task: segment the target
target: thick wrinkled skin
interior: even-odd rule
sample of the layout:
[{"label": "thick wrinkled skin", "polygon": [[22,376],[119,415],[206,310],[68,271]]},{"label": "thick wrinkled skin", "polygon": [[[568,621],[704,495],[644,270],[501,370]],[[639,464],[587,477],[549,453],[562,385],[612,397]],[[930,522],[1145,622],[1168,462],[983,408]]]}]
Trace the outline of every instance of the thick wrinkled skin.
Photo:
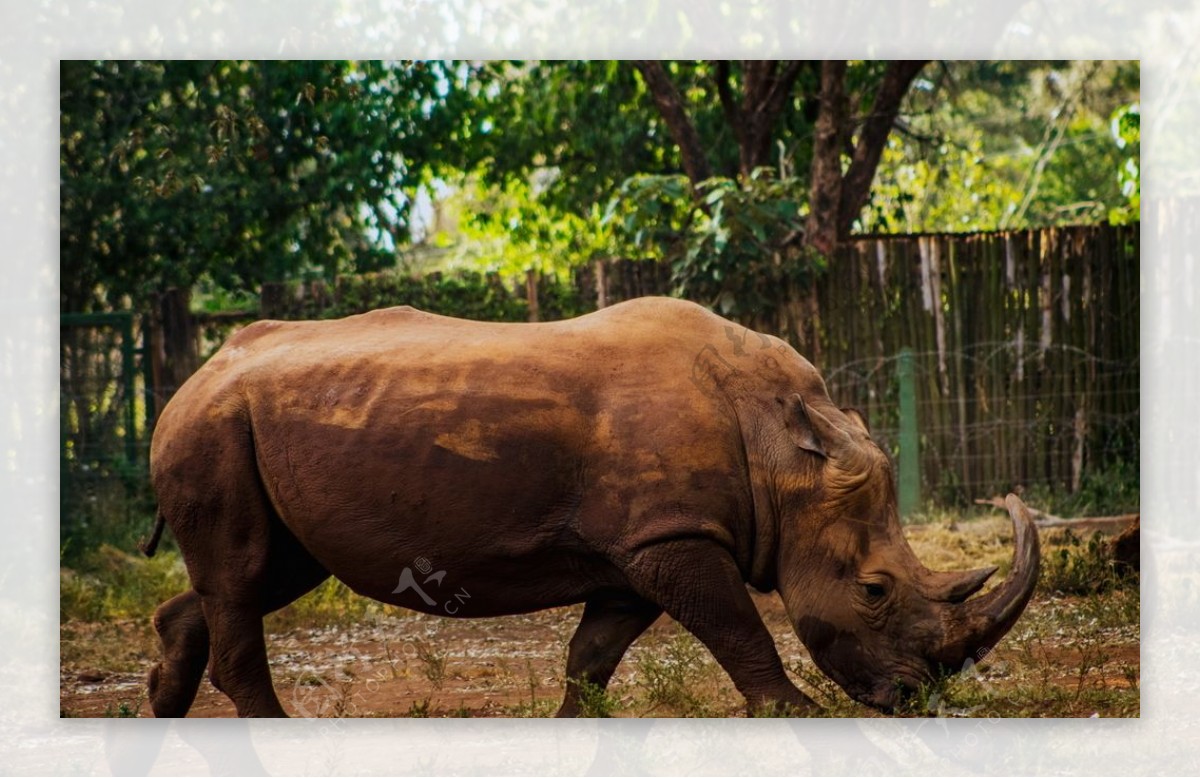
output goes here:
[{"label": "thick wrinkled skin", "polygon": [[[889,708],[896,687],[917,685],[940,665],[933,657],[946,640],[942,605],[929,599],[931,573],[920,566],[899,532],[890,467],[858,416],[835,407],[814,367],[779,339],[750,332],[688,302],[646,297],[570,321],[541,324],[477,324],[398,307],[327,322],[258,322],[237,333],[170,401],[155,429],[150,464],[161,517],[170,526],[184,555],[193,589],[164,604],[155,615],[164,658],[150,673],[150,697],[156,716],[185,715],[204,669],[244,716],[284,716],[267,668],[261,616],[296,599],[332,574],[362,595],[417,611],[461,618],[498,616],[586,602],[584,617],[570,647],[563,715],[578,713],[577,682],[605,685],[629,644],[664,611],[698,636],[728,672],[751,707],[812,705],[790,681],[744,586],[780,591],[793,623],[820,667],[858,699]],[[889,604],[863,601],[863,575],[887,577]]]}]

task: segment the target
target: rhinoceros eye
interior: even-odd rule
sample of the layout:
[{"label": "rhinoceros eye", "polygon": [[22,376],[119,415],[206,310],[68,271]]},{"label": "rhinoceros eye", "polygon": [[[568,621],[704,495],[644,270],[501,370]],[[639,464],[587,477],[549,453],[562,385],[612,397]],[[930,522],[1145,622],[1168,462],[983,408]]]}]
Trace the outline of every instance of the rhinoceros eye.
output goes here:
[{"label": "rhinoceros eye", "polygon": [[881,584],[872,582],[863,584],[864,591],[866,596],[869,600],[876,601],[883,598],[886,594],[886,588]]}]

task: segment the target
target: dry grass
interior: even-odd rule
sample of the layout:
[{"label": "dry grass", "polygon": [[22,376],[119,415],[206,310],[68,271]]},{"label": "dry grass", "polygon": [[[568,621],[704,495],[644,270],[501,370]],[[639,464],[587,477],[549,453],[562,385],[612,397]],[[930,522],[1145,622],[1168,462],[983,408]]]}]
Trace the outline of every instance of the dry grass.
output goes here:
[{"label": "dry grass", "polygon": [[[328,583],[267,621],[276,685],[285,706],[307,699],[308,716],[549,716],[561,702],[566,645],[580,612],[579,606],[519,617],[457,621],[418,616],[359,598],[337,582]],[[926,688],[901,714],[915,716],[1138,716],[1140,708],[1140,602],[1138,580],[1117,575],[1105,557],[1103,541],[1060,533],[1043,535],[1043,577],[1024,616],[984,663]],[[152,560],[130,559],[105,549],[85,574],[63,570],[62,633],[63,715],[148,715],[140,679],[159,648],[148,619],[156,604],[186,587],[178,558],[168,553]],[[675,623],[663,618],[632,647],[607,690],[583,689],[584,713],[594,716],[745,716],[743,700],[708,652]],[[996,563],[1004,576],[1011,559],[1011,524],[1003,515],[964,517],[947,512],[905,529],[918,556],[934,569],[962,569]],[[816,670],[788,624],[776,597],[756,598],[794,681],[823,706],[822,716],[878,716],[876,712],[854,702]],[[229,702],[205,684],[196,707],[204,715],[231,715]]]}]

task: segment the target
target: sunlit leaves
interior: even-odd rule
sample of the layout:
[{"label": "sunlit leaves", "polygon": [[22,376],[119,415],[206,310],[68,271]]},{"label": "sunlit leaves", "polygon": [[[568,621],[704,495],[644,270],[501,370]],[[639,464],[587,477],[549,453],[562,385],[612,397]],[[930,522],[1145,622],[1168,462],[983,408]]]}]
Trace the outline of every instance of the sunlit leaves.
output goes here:
[{"label": "sunlit leaves", "polygon": [[1137,144],[1120,139],[1120,118],[1113,114],[1114,107],[1128,104],[1138,93],[1137,62],[944,62],[929,71],[931,89],[911,91],[904,110],[903,131],[892,135],[860,225],[864,231],[959,231],[1102,221],[1111,218],[1130,218],[1129,177],[1137,165]]}]

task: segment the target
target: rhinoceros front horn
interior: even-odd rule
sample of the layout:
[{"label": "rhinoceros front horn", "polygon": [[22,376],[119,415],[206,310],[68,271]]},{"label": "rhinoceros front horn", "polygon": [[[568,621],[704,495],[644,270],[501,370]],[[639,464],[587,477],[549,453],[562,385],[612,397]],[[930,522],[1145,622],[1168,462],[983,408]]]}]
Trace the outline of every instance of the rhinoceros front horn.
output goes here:
[{"label": "rhinoceros front horn", "polygon": [[1040,567],[1040,547],[1037,529],[1022,501],[1011,493],[1004,501],[1013,523],[1015,535],[1014,561],[1011,571],[1004,582],[983,596],[948,606],[943,614],[944,644],[933,658],[956,669],[968,659],[979,661],[994,647],[1013,625],[1025,608],[1035,589]]}]

